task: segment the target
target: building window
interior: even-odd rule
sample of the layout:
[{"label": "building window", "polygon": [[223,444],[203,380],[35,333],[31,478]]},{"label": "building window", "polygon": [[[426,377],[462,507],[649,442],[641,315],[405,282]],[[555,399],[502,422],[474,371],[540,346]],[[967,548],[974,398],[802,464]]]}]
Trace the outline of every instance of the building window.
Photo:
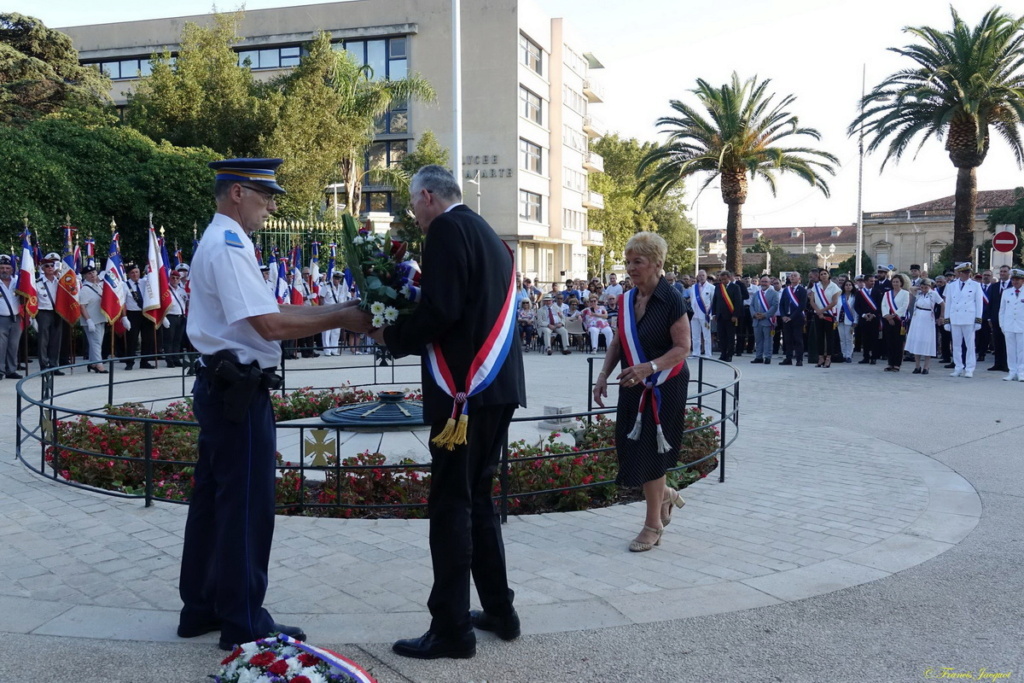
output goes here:
[{"label": "building window", "polygon": [[573,149],[584,154],[587,152],[587,139],[585,133],[572,127],[568,124],[563,124],[563,143]]},{"label": "building window", "polygon": [[564,186],[581,193],[587,191],[587,174],[568,167],[563,167]]},{"label": "building window", "polygon": [[540,125],[543,125],[542,106],[542,101],[540,96],[521,86],[520,87],[521,115],[530,120]]},{"label": "building window", "polygon": [[[130,58],[132,59],[113,60],[83,63],[83,66],[87,66],[98,70],[112,80],[119,80],[134,79],[151,75],[152,71],[152,61],[147,58]],[[174,64],[173,56],[169,63]]]},{"label": "building window", "polygon": [[334,49],[347,51],[357,65],[369,67],[372,71],[371,78],[375,80],[402,80],[408,75],[407,52],[407,37],[394,37],[381,39],[365,40],[349,40],[341,42],[335,44]]},{"label": "building window", "polygon": [[365,168],[369,170],[388,168],[399,165],[408,152],[408,140],[403,140],[377,141],[370,145],[365,157]]},{"label": "building window", "polygon": [[521,168],[540,174],[542,173],[542,147],[524,139],[519,140]]},{"label": "building window", "polygon": [[538,74],[543,74],[542,51],[539,46],[524,35],[520,34],[519,41],[521,62]]},{"label": "building window", "polygon": [[577,52],[568,45],[563,45],[564,64],[581,77],[586,77],[588,70],[586,60]]},{"label": "building window", "polygon": [[833,227],[830,232],[830,236],[834,238],[840,236],[841,232],[842,232],[841,228],[837,227]]},{"label": "building window", "polygon": [[587,112],[587,100],[583,95],[567,85],[563,85],[563,102],[571,109],[582,116],[586,116]]},{"label": "building window", "polygon": [[274,48],[251,50],[239,50],[238,55],[238,66],[246,66],[252,70],[287,68],[298,66],[302,57],[307,53],[301,46],[296,45]]},{"label": "building window", "polygon": [[573,209],[563,209],[563,228],[580,232],[586,230],[588,226],[588,216],[586,212],[571,210]]},{"label": "building window", "polygon": [[527,220],[538,222],[542,222],[542,207],[541,203],[542,199],[539,194],[523,190],[519,191],[519,203],[520,207],[519,214],[520,218]]},{"label": "building window", "polygon": [[890,254],[888,250],[877,250],[876,253],[875,263],[880,265],[884,265],[889,263],[889,254]]},{"label": "building window", "polygon": [[361,194],[362,200],[362,210],[364,213],[371,212],[376,212],[393,213],[392,209],[393,205],[393,193],[389,192],[365,192]]}]

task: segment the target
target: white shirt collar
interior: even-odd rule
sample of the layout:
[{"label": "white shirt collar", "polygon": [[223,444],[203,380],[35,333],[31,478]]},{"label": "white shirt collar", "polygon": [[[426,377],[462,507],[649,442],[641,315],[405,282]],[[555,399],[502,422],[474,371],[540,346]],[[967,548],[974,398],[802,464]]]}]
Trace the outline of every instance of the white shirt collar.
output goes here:
[{"label": "white shirt collar", "polygon": [[450,212],[453,209],[459,206],[463,206],[465,204],[461,202],[456,202],[451,205],[445,209],[444,213]]}]

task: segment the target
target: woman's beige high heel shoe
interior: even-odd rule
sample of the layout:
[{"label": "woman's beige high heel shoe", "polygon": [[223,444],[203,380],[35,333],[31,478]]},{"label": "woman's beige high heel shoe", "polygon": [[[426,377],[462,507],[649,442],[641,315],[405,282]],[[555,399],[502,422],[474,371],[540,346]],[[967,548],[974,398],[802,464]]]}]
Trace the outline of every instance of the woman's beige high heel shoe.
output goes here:
[{"label": "woman's beige high heel shoe", "polygon": [[657,537],[656,541],[652,543],[643,542],[639,540],[639,536],[630,543],[629,548],[629,552],[643,552],[651,550],[655,546],[660,545],[663,529],[657,529],[644,525],[643,530],[649,532],[656,533]]},{"label": "woman's beige high heel shoe", "polygon": [[672,505],[681,508],[685,505],[685,501],[679,493],[678,490],[670,489],[671,493],[667,500],[663,501],[662,508],[661,519],[663,526],[667,526],[671,522],[672,514]]}]

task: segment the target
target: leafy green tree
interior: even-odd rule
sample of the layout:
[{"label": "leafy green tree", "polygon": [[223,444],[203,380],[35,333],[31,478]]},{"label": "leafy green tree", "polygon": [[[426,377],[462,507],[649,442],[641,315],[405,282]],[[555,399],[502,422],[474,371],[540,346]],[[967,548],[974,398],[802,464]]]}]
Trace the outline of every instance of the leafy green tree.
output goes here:
[{"label": "leafy green tree", "polygon": [[395,189],[396,222],[399,224],[396,231],[397,237],[409,243],[409,254],[417,258],[421,255],[423,235],[409,209],[410,203],[409,183],[413,175],[424,166],[433,164],[448,167],[450,155],[448,149],[441,146],[433,132],[427,129],[420,137],[415,149],[403,158],[396,172],[396,177],[392,184]]},{"label": "leafy green tree", "polygon": [[653,229],[665,239],[668,245],[665,268],[684,273],[694,272],[696,230],[685,214],[686,207],[678,197],[669,196],[649,206],[647,210],[650,215]]},{"label": "leafy green tree", "polygon": [[640,200],[635,195],[637,166],[653,145],[641,143],[634,139],[623,140],[616,134],[610,134],[592,144],[592,149],[604,158],[604,172],[589,175],[589,190],[603,194],[605,209],[589,211],[588,224],[590,230],[599,231],[603,234],[604,247],[590,247],[589,254],[590,270],[599,273],[608,270],[613,265],[610,254],[615,253],[618,260],[622,257],[626,243],[633,234],[650,226],[652,220],[650,214],[645,211]]},{"label": "leafy green tree", "polygon": [[0,18],[0,123],[22,124],[43,116],[63,111],[94,117],[102,116],[104,107],[109,107],[108,87],[110,81],[97,70],[79,65],[78,53],[67,35],[48,28],[36,18],[15,13],[1,13]]},{"label": "leafy green tree", "polygon": [[238,65],[238,55],[232,48],[239,40],[236,29],[242,14],[214,14],[211,26],[200,26],[187,21],[182,32],[178,54],[172,62],[170,54],[154,55],[152,74],[139,80],[134,93],[129,93],[124,122],[156,141],[165,140],[177,146],[208,147],[226,156],[260,156],[261,140],[269,134],[277,117],[280,100],[255,79],[249,69]]},{"label": "leafy green tree", "polygon": [[873,135],[868,151],[873,151],[889,139],[884,161],[899,161],[913,139],[921,136],[920,147],[931,138],[945,139],[945,149],[957,170],[953,246],[953,260],[970,260],[974,246],[972,232],[977,203],[977,169],[984,161],[989,150],[992,128],[1010,145],[1020,167],[1024,160],[1020,131],[1024,106],[1024,18],[1015,18],[996,7],[987,12],[972,30],[951,7],[952,30],[944,31],[929,27],[907,27],[903,30],[919,40],[915,43],[890,50],[914,62],[915,66],[902,69],[888,76],[862,99],[862,112],[849,126],[849,135],[857,134],[863,125],[867,134]]},{"label": "leafy green tree", "polygon": [[[109,243],[111,218],[118,224],[123,254],[130,259],[145,258],[149,212],[156,227],[165,227],[170,252],[176,243],[189,255],[194,225],[203,228],[213,211],[212,174],[206,164],[218,156],[210,149],[176,148],[165,143],[158,144],[128,127],[86,126],[71,120],[46,118],[19,128],[0,126],[0,181],[6,189],[7,200],[0,204],[0,245],[16,248],[24,217],[44,250],[62,251],[61,227],[67,215],[81,240],[91,235],[96,239],[98,256],[104,255]],[[83,183],[82,178],[100,178],[103,182]]]},{"label": "leafy green tree", "polygon": [[837,273],[849,274],[855,277],[859,274],[869,274],[874,272],[874,266],[873,261],[867,253],[862,250],[862,269],[861,273],[856,273],[856,258],[854,254],[845,260],[839,263],[836,269]]},{"label": "leafy green tree", "polygon": [[722,197],[728,208],[727,231],[727,269],[740,273],[742,264],[742,207],[748,196],[748,177],[764,179],[775,197],[777,173],[793,173],[828,196],[830,192],[822,174],[835,175],[836,157],[817,148],[788,146],[788,138],[804,136],[817,140],[821,137],[817,130],[800,126],[797,116],[785,110],[796,98],[789,94],[775,104],[775,94],[768,92],[769,80],[757,81],[756,76],[742,83],[735,72],[730,82],[716,88],[700,78],[694,91],[699,107],[694,107],[678,100],[670,100],[670,106],[678,115],[659,118],[657,123],[669,136],[669,141],[646,154],[639,167],[637,195],[646,195],[648,201],[666,194],[686,178],[697,173],[706,173],[705,188],[720,176]]}]

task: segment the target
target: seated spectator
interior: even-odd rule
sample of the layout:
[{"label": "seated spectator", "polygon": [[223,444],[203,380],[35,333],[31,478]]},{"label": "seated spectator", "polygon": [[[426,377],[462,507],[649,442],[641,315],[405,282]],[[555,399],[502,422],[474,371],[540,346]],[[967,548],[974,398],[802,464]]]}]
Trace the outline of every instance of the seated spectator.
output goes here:
[{"label": "seated spectator", "polygon": [[547,355],[552,355],[551,338],[553,334],[557,334],[561,340],[563,348],[562,352],[564,356],[571,353],[568,334],[564,324],[564,316],[561,310],[555,303],[551,295],[544,295],[543,306],[538,312],[538,321],[537,325],[541,333]]},{"label": "seated spectator", "polygon": [[610,344],[613,336],[613,332],[608,320],[608,313],[606,308],[600,304],[599,298],[595,295],[591,295],[588,308],[583,312],[584,320],[584,325],[589,335],[592,353],[597,351],[599,344],[599,337],[603,336],[605,339],[606,349]]},{"label": "seated spectator", "polygon": [[527,300],[523,300],[517,315],[517,322],[521,340],[524,345],[530,345],[537,334],[536,327],[536,313],[533,309],[531,303]]}]

